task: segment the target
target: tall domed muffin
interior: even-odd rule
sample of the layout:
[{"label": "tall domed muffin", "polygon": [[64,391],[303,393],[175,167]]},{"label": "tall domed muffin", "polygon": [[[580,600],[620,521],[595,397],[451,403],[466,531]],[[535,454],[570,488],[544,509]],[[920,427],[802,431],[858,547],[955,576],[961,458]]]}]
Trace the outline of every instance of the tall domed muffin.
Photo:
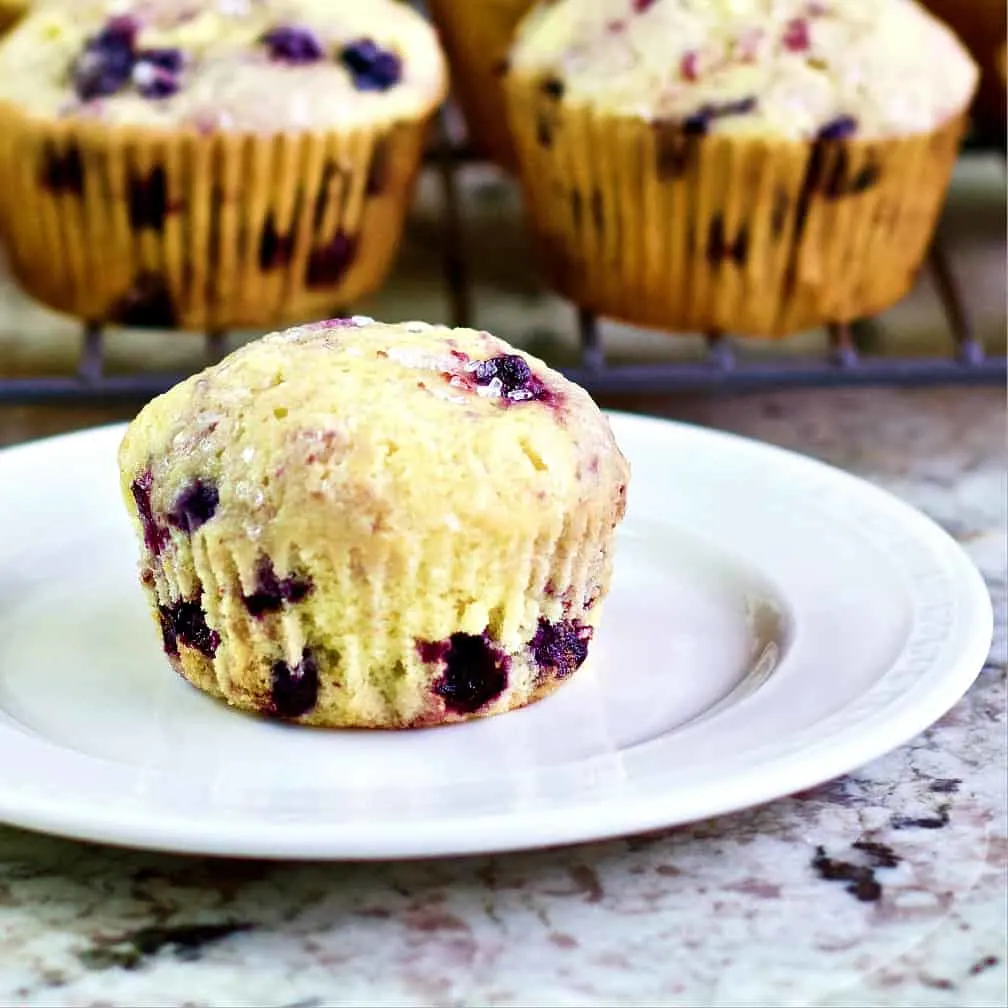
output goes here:
[{"label": "tall domed muffin", "polygon": [[447,89],[447,70],[432,27],[406,5],[388,0],[131,0],[51,0],[32,12],[0,44],[0,220],[10,245],[13,273],[30,294],[54,308],[93,321],[202,330],[262,326],[323,316],[380,286],[391,264],[422,153],[428,121]]},{"label": "tall domed muffin", "polygon": [[123,494],[142,545],[141,577],[172,666],[195,686],[243,710],[320,726],[409,727],[460,721],[520,707],[553,691],[584,662],[610,583],[615,530],[624,512],[628,470],[607,422],[584,390],[488,333],[409,323],[393,326],[359,318],[313,324],[264,337],[151,402],[130,425],[119,452]]},{"label": "tall domed muffin", "polygon": [[551,281],[559,291],[586,308],[634,323],[682,331],[729,331],[756,336],[778,336],[825,323],[842,323],[883,310],[906,294],[927,251],[956,158],[978,72],[968,54],[950,31],[911,0],[739,0],[696,3],[689,0],[559,0],[535,8],[519,26],[504,87],[531,220]]},{"label": "tall domed muffin", "polygon": [[462,109],[471,141],[477,150],[503,167],[514,168],[515,156],[508,128],[501,80],[506,67],[507,57],[515,29],[522,17],[534,5],[534,0],[427,0],[431,15],[439,31],[450,63],[454,93]]}]

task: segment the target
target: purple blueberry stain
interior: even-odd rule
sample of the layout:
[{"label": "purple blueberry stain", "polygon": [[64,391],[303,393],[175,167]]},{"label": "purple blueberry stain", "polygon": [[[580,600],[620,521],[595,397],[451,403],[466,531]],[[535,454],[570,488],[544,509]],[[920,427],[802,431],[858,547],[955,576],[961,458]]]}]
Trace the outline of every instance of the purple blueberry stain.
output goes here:
[{"label": "purple blueberry stain", "polygon": [[339,61],[350,73],[355,88],[359,91],[386,91],[398,84],[402,78],[402,61],[397,53],[381,47],[370,38],[361,38],[345,45],[339,55]]},{"label": "purple blueberry stain", "polygon": [[300,662],[292,666],[285,661],[274,662],[271,671],[271,696],[269,713],[273,716],[284,719],[296,719],[311,711],[317,703],[320,684],[318,661],[310,648],[304,648]]},{"label": "purple blueberry stain", "polygon": [[164,167],[159,165],[152,169],[146,176],[134,175],[130,178],[128,192],[128,209],[130,224],[134,230],[150,229],[159,231],[163,229],[166,216],[169,211],[167,177]]},{"label": "purple blueberry stain", "polygon": [[124,16],[111,18],[102,30],[86,42],[84,50],[75,62],[72,71],[72,80],[76,94],[84,102],[100,97],[113,95],[123,89],[130,83],[135,62],[135,44],[139,26],[132,17]]},{"label": "purple blueberry stain", "polygon": [[153,474],[150,469],[146,469],[132,481],[130,489],[135,503],[142,527],[145,547],[155,556],[159,555],[168,540],[168,532],[159,524],[154,515],[151,497],[153,485]]},{"label": "purple blueberry stain", "polygon": [[485,633],[478,635],[455,633],[445,641],[417,642],[418,654],[424,663],[443,665],[443,673],[433,682],[432,691],[443,700],[447,710],[457,714],[470,714],[475,713],[500,696],[507,687],[510,660]]},{"label": "purple blueberry stain", "polygon": [[280,233],[276,225],[274,215],[270,212],[266,218],[260,240],[258,258],[260,270],[264,272],[289,264],[293,253],[294,244],[292,235]]},{"label": "purple blueberry stain", "polygon": [[334,286],[340,283],[356,255],[356,238],[338,232],[331,240],[312,249],[307,262],[306,283],[308,287],[319,287]]},{"label": "purple blueberry stain", "polygon": [[47,144],[43,152],[40,177],[42,186],[55,194],[64,193],[82,196],[84,188],[84,166],[80,149],[75,145],[69,145],[61,152],[54,144]]},{"label": "purple blueberry stain", "polygon": [[159,613],[164,649],[169,656],[178,657],[180,645],[191,647],[208,658],[213,658],[220,643],[220,635],[207,625],[200,598],[194,600],[182,599],[168,606],[159,606]]},{"label": "purple blueberry stain", "polygon": [[565,679],[574,673],[586,660],[594,628],[574,620],[564,620],[554,623],[541,619],[530,644],[532,656],[542,675],[550,675],[557,679]]},{"label": "purple blueberry stain", "polygon": [[168,518],[169,524],[190,534],[197,530],[213,518],[217,510],[219,502],[219,492],[213,484],[197,479],[184,488],[177,497]]},{"label": "purple blueberry stain", "polygon": [[753,113],[757,106],[757,99],[753,96],[723,103],[703,105],[693,113],[685,118],[682,125],[685,133],[692,136],[701,136],[707,133],[713,121],[723,118]]},{"label": "purple blueberry stain", "polygon": [[185,57],[181,50],[173,48],[154,48],[139,51],[131,73],[132,83],[144,98],[155,99],[166,98],[176,93],[181,88],[181,73],[185,65]]},{"label": "purple blueberry stain", "polygon": [[255,589],[251,595],[244,596],[245,607],[251,615],[258,619],[266,614],[280,611],[284,604],[296,604],[306,599],[313,589],[313,581],[306,575],[292,574],[285,578],[278,578],[271,559],[263,556],[257,564]]},{"label": "purple blueberry stain", "polygon": [[836,118],[822,125],[817,134],[817,139],[827,141],[836,141],[848,139],[857,133],[858,126],[857,120],[850,116],[844,115]]},{"label": "purple blueberry stain", "polygon": [[178,327],[178,318],[171,294],[164,279],[156,274],[147,272],[138,276],[133,285],[111,309],[111,320],[125,326],[140,328],[154,328],[173,329]]},{"label": "purple blueberry stain", "polygon": [[294,25],[281,25],[270,30],[259,40],[267,49],[271,58],[275,61],[295,65],[313,64],[325,58],[325,51],[321,42],[312,30],[306,27]]},{"label": "purple blueberry stain", "polygon": [[524,358],[515,354],[507,354],[472,363],[467,367],[476,386],[495,389],[501,397],[510,402],[519,402],[548,399],[549,393],[544,384],[532,371]]}]

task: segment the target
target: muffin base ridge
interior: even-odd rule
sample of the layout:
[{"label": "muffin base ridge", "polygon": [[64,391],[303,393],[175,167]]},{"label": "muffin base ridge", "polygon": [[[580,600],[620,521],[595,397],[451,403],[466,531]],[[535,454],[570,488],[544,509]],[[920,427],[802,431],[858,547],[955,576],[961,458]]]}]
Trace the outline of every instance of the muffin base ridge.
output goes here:
[{"label": "muffin base ridge", "polygon": [[911,287],[931,241],[967,122],[963,114],[932,133],[887,139],[822,140],[811,143],[722,134],[692,135],[677,124],[610,116],[545,95],[540,82],[513,75],[506,80],[510,116],[532,228],[550,284],[570,301],[604,316],[671,331],[733,332],[751,336],[778,337],[828,323],[843,323],[879,313],[901,299]]},{"label": "muffin base ridge", "polygon": [[339,135],[321,132],[274,136],[158,130],[69,121],[54,123],[35,120],[0,104],[0,183],[9,194],[0,226],[6,236],[13,276],[30,295],[55,309],[92,322],[197,331],[276,325],[325,315],[381,286],[392,263],[421,158],[429,121],[405,121]]}]

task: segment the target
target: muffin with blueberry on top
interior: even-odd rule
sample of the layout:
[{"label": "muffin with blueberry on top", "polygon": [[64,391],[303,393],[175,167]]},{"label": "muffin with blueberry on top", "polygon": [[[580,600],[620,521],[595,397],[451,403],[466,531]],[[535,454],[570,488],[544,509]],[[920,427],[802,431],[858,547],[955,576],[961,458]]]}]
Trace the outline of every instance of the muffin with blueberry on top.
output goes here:
[{"label": "muffin with blueberry on top", "polygon": [[141,547],[141,578],[165,652],[174,668],[192,684],[242,710],[311,725],[400,728],[457,722],[515,709],[547,695],[572,676],[587,658],[611,579],[615,531],[624,513],[629,472],[607,421],[584,390],[488,333],[411,323],[384,325],[359,317],[304,326],[257,340],[149,403],[128,428],[119,452],[123,496]]},{"label": "muffin with blueberry on top", "polygon": [[133,0],[129,2],[52,0],[33,11],[0,43],[0,212],[15,276],[32,296],[57,309],[96,322],[212,330],[318,317],[379,287],[392,261],[420,160],[428,121],[445,94],[448,73],[432,27],[414,11],[393,0]]},{"label": "muffin with blueberry on top", "polygon": [[558,0],[538,5],[520,24],[505,80],[509,116],[532,223],[552,284],[573,301],[602,315],[666,329],[773,336],[879,313],[906,294],[926,253],[946,191],[977,82],[977,67],[953,33],[911,0],[712,0],[706,4],[685,0]]}]

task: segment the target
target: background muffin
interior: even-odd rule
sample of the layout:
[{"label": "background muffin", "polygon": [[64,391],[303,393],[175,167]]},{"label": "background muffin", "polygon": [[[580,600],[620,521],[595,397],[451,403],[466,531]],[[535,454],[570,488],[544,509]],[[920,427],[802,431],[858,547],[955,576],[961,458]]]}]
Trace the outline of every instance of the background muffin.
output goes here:
[{"label": "background muffin", "polygon": [[417,13],[392,0],[256,0],[139,1],[129,5],[84,0],[43,5],[0,43],[0,213],[15,276],[31,294],[54,308],[95,321],[201,329],[264,325],[325,314],[381,285],[393,258],[420,158],[428,119],[446,90],[446,69],[432,29]]},{"label": "background muffin", "polygon": [[623,515],[628,471],[606,420],[583,390],[487,333],[430,327],[420,322],[391,327],[356,318],[316,324],[265,337],[156,399],[132,422],[120,449],[123,494],[142,544],[142,579],[172,665],[194,685],[242,709],[325,726],[404,727],[458,721],[519,707],[552,691],[583,663],[609,586],[615,528]]},{"label": "background muffin", "polygon": [[454,93],[463,111],[469,135],[475,148],[504,167],[513,168],[515,157],[508,129],[501,80],[515,27],[536,0],[428,0],[428,6],[439,30],[450,62]]},{"label": "background muffin", "polygon": [[0,0],[0,33],[5,32],[22,17],[30,5],[30,0]]},{"label": "background muffin", "polygon": [[981,69],[981,79],[975,107],[979,125],[991,135],[1004,137],[1006,128],[1006,94],[1003,70],[999,70],[998,57],[1003,52],[1008,31],[1008,8],[1002,0],[925,0],[925,6],[950,26],[970,49]]},{"label": "background muffin", "polygon": [[877,313],[899,299],[910,287],[929,243],[954,163],[976,79],[976,68],[953,34],[909,0],[820,0],[783,0],[770,8],[756,0],[701,4],[678,0],[598,0],[594,3],[562,0],[536,8],[520,25],[505,83],[510,118],[532,222],[552,284],[571,299],[604,315],[675,330],[727,330],[766,337]]}]

